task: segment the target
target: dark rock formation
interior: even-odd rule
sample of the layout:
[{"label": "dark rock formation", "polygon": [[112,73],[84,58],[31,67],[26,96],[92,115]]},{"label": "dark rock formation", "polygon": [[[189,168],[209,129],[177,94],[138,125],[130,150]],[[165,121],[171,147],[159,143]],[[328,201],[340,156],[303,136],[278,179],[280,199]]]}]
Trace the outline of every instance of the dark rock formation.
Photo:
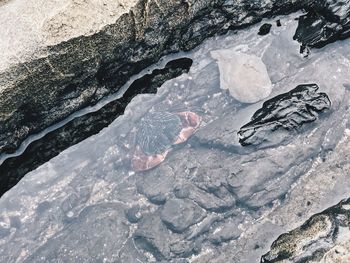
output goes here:
[{"label": "dark rock formation", "polygon": [[136,95],[146,93],[156,93],[158,87],[168,80],[175,78],[183,73],[188,72],[192,64],[192,60],[188,58],[181,58],[169,62],[163,69],[156,69],[151,74],[147,74],[133,82],[125,93],[122,98],[116,100],[109,103],[97,111],[76,118],[60,128],[49,133],[42,138],[30,144],[23,154],[19,156],[10,158],[4,161],[0,166],[0,196],[16,184],[25,174],[41,165],[57,155],[62,151],[75,144],[87,138],[92,135],[96,134],[113,122],[117,117],[124,113],[125,108],[128,104]]},{"label": "dark rock formation", "polygon": [[136,6],[127,14],[122,15],[114,24],[106,26],[99,32],[90,36],[78,37],[47,48],[40,58],[20,64],[9,69],[0,75],[0,84],[2,88],[0,96],[0,153],[13,152],[28,135],[35,133],[66,117],[70,114],[79,109],[95,103],[106,95],[116,91],[133,75],[157,61],[164,55],[182,50],[190,50],[199,44],[205,39],[216,34],[222,34],[231,29],[239,28],[258,22],[264,17],[296,11],[304,6],[304,0],[241,1],[212,0],[208,1],[166,1],[140,0]]},{"label": "dark rock formation", "polygon": [[271,29],[272,25],[268,23],[266,23],[262,25],[259,30],[258,35],[262,35],[261,36],[269,34],[269,33]]},{"label": "dark rock formation", "polygon": [[[331,259],[332,252],[329,252],[337,245],[343,243],[345,241],[350,239],[349,233],[350,217],[350,199],[342,201],[338,204],[320,213],[313,216],[301,226],[287,233],[283,234],[275,241],[273,243],[270,251],[261,258],[261,262],[265,263],[284,262],[294,262],[298,263],[305,262],[321,262],[326,253],[328,253],[328,259]],[[339,254],[338,257],[345,256],[340,254],[341,249],[341,245],[338,247],[339,251],[335,250],[333,254]],[[346,262],[348,261],[338,261],[329,261],[332,262]]]},{"label": "dark rock formation", "polygon": [[252,117],[250,122],[243,126],[238,133],[240,142],[242,146],[265,144],[273,143],[276,139],[281,141],[285,136],[285,131],[292,131],[297,129],[305,123],[314,122],[317,118],[318,114],[331,107],[331,102],[326,94],[317,92],[319,87],[315,84],[308,84],[304,85],[300,85],[289,92],[277,96],[265,102],[261,108]]},{"label": "dark rock formation", "polygon": [[302,15],[299,19],[299,24],[295,34],[294,39],[298,41],[302,44],[301,49],[301,53],[308,47],[320,48],[339,39],[344,39],[350,37],[350,22],[349,18],[350,10],[350,0],[339,0],[335,1],[331,0],[317,0],[312,2],[308,9],[307,7],[308,12],[306,15]]}]

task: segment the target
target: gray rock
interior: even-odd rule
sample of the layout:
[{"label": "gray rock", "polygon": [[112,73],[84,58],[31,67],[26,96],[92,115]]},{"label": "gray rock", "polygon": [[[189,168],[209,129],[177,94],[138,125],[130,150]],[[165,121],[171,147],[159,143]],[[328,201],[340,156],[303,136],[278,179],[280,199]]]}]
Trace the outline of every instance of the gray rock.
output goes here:
[{"label": "gray rock", "polygon": [[161,218],[165,225],[174,232],[178,233],[182,233],[189,227],[199,222],[205,217],[206,212],[193,202],[189,200],[179,199],[172,199],[168,201],[163,207],[161,211]]},{"label": "gray rock", "polygon": [[142,218],[142,214],[140,210],[140,207],[138,206],[134,206],[132,207],[126,211],[126,216],[130,223],[136,223]]},{"label": "gray rock", "polygon": [[[64,118],[75,111],[87,105],[95,103],[105,96],[118,90],[131,76],[157,61],[164,55],[182,50],[189,50],[196,46],[209,36],[225,33],[231,28],[242,27],[258,21],[263,17],[281,13],[291,12],[302,7],[303,0],[294,1],[290,0],[247,3],[216,0],[187,2],[169,1],[163,2],[141,0],[131,9],[132,2],[121,12],[117,12],[120,16],[116,22],[101,28],[101,22],[97,28],[91,29],[94,33],[90,35],[84,31],[79,33],[85,35],[76,37],[77,34],[66,34],[63,41],[57,41],[52,45],[44,45],[36,56],[30,55],[21,63],[11,66],[5,66],[0,75],[0,153],[7,152],[13,152],[28,135],[35,133]],[[73,19],[59,23],[66,14],[58,14],[51,27],[67,24],[66,28],[70,28],[71,23],[78,20]],[[78,28],[89,20],[78,21]],[[11,2],[0,7],[6,12],[6,8]],[[86,9],[91,11],[93,4]],[[69,14],[75,13],[68,9]]]},{"label": "gray rock", "polygon": [[[58,259],[67,262],[72,262],[72,258],[76,262],[103,262],[104,258],[109,258],[114,260],[118,260],[118,252],[128,236],[129,228],[123,219],[120,215],[123,211],[122,207],[106,204],[98,206],[88,207],[74,220],[63,230],[56,235],[50,238],[46,244],[35,251],[25,262],[57,262]],[[77,244],[84,243],[84,250],[79,250],[75,249]]]},{"label": "gray rock", "polygon": [[164,166],[160,166],[160,169],[146,174],[142,175],[142,180],[138,181],[137,186],[138,192],[146,196],[149,200],[151,202],[155,204],[164,204],[168,196],[171,192],[174,186],[174,177],[173,173],[169,167]]},{"label": "gray rock", "polygon": [[158,261],[172,258],[171,257],[170,244],[176,240],[175,236],[170,234],[169,230],[165,226],[160,219],[158,215],[150,215],[143,218],[138,225],[138,228],[134,234],[133,237],[135,243],[138,248],[152,254]]},{"label": "gray rock", "polygon": [[[350,199],[347,199],[334,206],[329,208],[318,214],[314,215],[301,226],[287,233],[283,234],[275,241],[273,243],[270,251],[261,258],[261,262],[267,263],[268,262],[324,262],[328,260],[331,262],[347,262],[349,254],[345,254],[341,252],[349,252],[349,246],[348,246],[350,239],[349,233]],[[342,259],[345,261],[336,261]]]}]

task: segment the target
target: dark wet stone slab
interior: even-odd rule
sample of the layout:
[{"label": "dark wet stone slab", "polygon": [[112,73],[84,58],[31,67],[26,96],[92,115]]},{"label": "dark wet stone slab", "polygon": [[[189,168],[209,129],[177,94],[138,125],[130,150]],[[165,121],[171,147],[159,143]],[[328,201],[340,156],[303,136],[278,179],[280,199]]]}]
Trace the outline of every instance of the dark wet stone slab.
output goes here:
[{"label": "dark wet stone slab", "polygon": [[268,23],[266,23],[262,25],[259,30],[258,35],[262,35],[261,36],[269,34],[272,27],[272,25]]},{"label": "dark wet stone slab", "polygon": [[255,145],[263,144],[268,145],[277,141],[282,142],[288,134],[292,131],[298,130],[303,124],[313,122],[317,120],[318,115],[331,107],[331,103],[327,95],[316,91],[320,88],[315,84],[305,84],[298,86],[289,92],[277,96],[265,102],[262,107],[253,116],[250,122],[243,126],[238,133],[239,137],[239,141],[242,146]]},{"label": "dark wet stone slab", "polygon": [[308,13],[299,17],[299,25],[293,38],[302,44],[301,51],[303,53],[307,47],[311,47],[320,48],[339,39],[344,39],[350,37],[350,21],[349,17],[350,13],[350,0],[339,0],[335,1],[331,0],[318,0],[312,2],[309,8],[307,8]]},{"label": "dark wet stone slab", "polygon": [[[350,199],[347,199],[334,206],[329,208],[322,212],[314,215],[310,218],[301,226],[293,230],[278,237],[276,241],[274,241],[269,252],[262,256],[261,263],[292,262],[321,262],[322,259],[325,260],[325,255],[328,254],[327,258],[330,260],[334,259],[331,254],[341,254],[338,256],[346,256],[346,254],[341,255],[344,251],[342,244],[346,244],[346,240],[349,240],[350,210]],[[329,261],[332,262],[348,262],[346,261]],[[339,247],[333,251],[332,250],[337,247]]]}]

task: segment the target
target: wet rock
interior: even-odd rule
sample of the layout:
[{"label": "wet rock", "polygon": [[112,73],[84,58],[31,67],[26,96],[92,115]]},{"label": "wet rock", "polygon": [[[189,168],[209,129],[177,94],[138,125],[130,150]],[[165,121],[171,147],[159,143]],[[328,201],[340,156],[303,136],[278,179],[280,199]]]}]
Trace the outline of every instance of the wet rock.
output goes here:
[{"label": "wet rock", "polygon": [[160,205],[165,203],[168,196],[172,191],[174,187],[174,183],[173,172],[169,167],[161,167],[160,169],[154,172],[149,173],[145,175],[141,175],[142,179],[137,184],[138,192],[146,196],[150,202],[155,204]]},{"label": "wet rock", "polygon": [[210,214],[208,214],[208,216],[201,222],[191,229],[191,231],[187,237],[188,240],[195,240],[206,234],[212,229],[214,224],[219,221],[222,220],[222,217],[214,213]]},{"label": "wet rock", "polygon": [[321,1],[323,0],[313,1],[308,9],[308,13],[299,17],[299,23],[294,38],[302,44],[301,51],[302,53],[308,47],[320,48],[339,39],[344,39],[350,36],[350,23],[349,19],[350,9],[350,0],[345,0],[335,1],[331,0]]},{"label": "wet rock", "polygon": [[[261,262],[317,262],[347,262],[345,261],[331,260],[337,257],[330,255],[334,254],[333,248],[339,249],[339,251],[347,250],[349,247],[348,243],[350,239],[349,230],[350,220],[350,199],[347,199],[334,206],[329,208],[322,212],[313,216],[309,219],[301,226],[287,233],[283,234],[275,241],[273,243],[270,251],[261,258]],[[344,254],[340,256],[344,258]]]},{"label": "wet rock", "polygon": [[197,223],[203,219],[205,215],[205,211],[193,202],[188,200],[180,199],[172,199],[167,201],[162,209],[161,214],[161,218],[165,225],[174,232],[178,233],[182,233],[189,227]]},{"label": "wet rock", "polygon": [[220,88],[229,90],[230,94],[237,100],[244,103],[254,103],[268,97],[272,91],[272,84],[265,65],[259,57],[238,52],[231,50],[217,50],[211,52],[211,56],[218,61],[220,72]]},{"label": "wet rock", "polygon": [[171,235],[166,226],[162,222],[158,215],[154,214],[143,218],[138,225],[138,229],[136,231],[133,236],[135,243],[138,248],[150,253],[159,261],[171,258],[170,244],[175,242],[176,238],[175,236]]},{"label": "wet rock", "polygon": [[[126,223],[120,215],[124,209],[118,206],[106,204],[85,208],[77,219],[68,224],[65,229],[50,238],[46,244],[40,247],[28,258],[23,262],[57,262],[58,259],[67,262],[72,260],[80,262],[103,262],[104,258],[109,258],[115,261],[119,260],[117,252],[128,237],[129,228]],[[80,243],[84,243],[84,249],[77,250],[76,248]]]},{"label": "wet rock", "polygon": [[174,192],[175,196],[180,199],[187,198],[189,197],[190,193],[189,187],[184,186],[180,185],[176,187],[175,186]]},{"label": "wet rock", "polygon": [[[127,1],[121,6],[112,1],[108,8],[117,14],[109,18],[107,25],[99,22],[96,27],[90,24],[91,19],[86,19],[86,12],[95,18],[96,6],[90,3],[82,15],[86,20],[71,18],[72,10],[77,10],[77,6],[65,9],[70,15],[58,12],[53,20],[48,18],[49,23],[43,23],[54,36],[65,34],[62,39],[40,46],[41,40],[37,39],[24,47],[24,49],[30,48],[25,57],[18,58],[21,52],[12,53],[12,49],[6,48],[8,57],[16,58],[15,63],[4,64],[0,76],[0,153],[13,152],[25,138],[59,121],[81,108],[94,104],[107,95],[117,91],[133,75],[156,62],[164,55],[182,50],[186,51],[195,47],[208,37],[218,34],[223,34],[232,28],[243,27],[261,20],[261,18],[283,13],[290,13],[303,7],[303,0],[275,0],[251,3],[231,1],[202,1],[194,3],[185,1],[171,1],[161,2],[140,0],[139,2]],[[34,21],[33,26],[20,27],[17,36],[22,35],[21,29],[28,37],[33,35],[32,28],[42,24],[35,21],[42,21],[42,14],[51,14],[51,12],[35,12],[29,14],[26,20]],[[0,10],[6,13],[5,21],[9,26],[3,28],[16,28],[17,19],[12,20],[11,12],[7,13],[6,3]],[[66,34],[66,30],[85,28],[85,31],[78,34]],[[106,6],[98,10],[99,20],[105,20]],[[25,118],[27,105],[33,105],[29,118]],[[4,43],[11,43],[17,37],[10,34]],[[57,11],[59,7],[51,2],[50,8]],[[25,4],[29,1],[23,1],[26,12]]]},{"label": "wet rock", "polygon": [[189,241],[185,241],[187,240],[183,241],[182,241],[171,244],[170,248],[172,253],[179,257],[183,257],[185,258],[190,257],[190,256],[199,252],[201,248],[199,242]]},{"label": "wet rock", "polygon": [[282,142],[289,131],[296,130],[304,124],[315,121],[320,113],[323,112],[331,107],[331,102],[326,94],[317,92],[318,88],[317,84],[307,84],[303,85],[300,85],[289,92],[277,96],[265,102],[262,107],[253,116],[250,122],[243,126],[238,133],[240,142],[242,146],[276,143],[274,142],[276,141]]},{"label": "wet rock", "polygon": [[234,206],[235,202],[235,198],[230,194],[227,191],[227,194],[224,199],[211,193],[196,187],[192,187],[190,193],[189,199],[193,200],[194,201],[200,206],[206,210],[209,211],[220,212],[218,213],[223,212],[229,209]]},{"label": "wet rock", "polygon": [[240,235],[242,231],[238,227],[241,222],[242,222],[242,218],[238,216],[236,216],[223,223],[216,225],[212,233],[210,233],[209,238],[210,242],[211,242],[216,245],[219,245],[225,242],[227,242],[238,238]]},{"label": "wet rock", "polygon": [[268,23],[266,23],[262,25],[259,30],[258,35],[262,35],[261,36],[269,34],[271,29],[272,25]]},{"label": "wet rock", "polygon": [[139,251],[136,247],[134,242],[133,239],[128,239],[126,243],[125,243],[120,251],[118,259],[117,263],[118,262],[127,262],[134,263],[147,262],[148,259],[147,256],[142,254],[142,251]]},{"label": "wet rock", "polygon": [[104,128],[109,125],[117,118],[124,113],[124,111],[130,101],[139,94],[150,93],[156,93],[157,89],[168,80],[175,78],[184,73],[188,72],[192,64],[192,60],[188,58],[180,58],[171,61],[166,64],[164,68],[153,70],[150,74],[146,74],[133,82],[124,94],[122,98],[118,99],[107,104],[99,110],[76,118],[66,124],[62,127],[47,134],[42,138],[31,143],[24,152],[19,156],[12,157],[4,161],[0,166],[1,173],[0,180],[0,196],[12,187],[27,173],[54,157],[67,148],[99,132]]},{"label": "wet rock", "polygon": [[126,216],[130,223],[137,223],[142,217],[141,210],[140,212],[140,207],[138,206],[133,206],[133,207],[127,210],[126,212]]}]

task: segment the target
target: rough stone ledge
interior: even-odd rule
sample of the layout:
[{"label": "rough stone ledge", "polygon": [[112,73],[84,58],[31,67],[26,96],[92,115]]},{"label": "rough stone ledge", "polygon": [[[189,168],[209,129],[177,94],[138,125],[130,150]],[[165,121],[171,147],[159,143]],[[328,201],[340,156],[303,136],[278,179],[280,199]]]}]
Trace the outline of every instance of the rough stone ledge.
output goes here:
[{"label": "rough stone ledge", "polygon": [[174,0],[170,1],[140,0],[129,12],[120,16],[114,24],[107,25],[97,32],[91,35],[82,35],[45,48],[25,61],[7,68],[0,73],[0,154],[6,152],[13,152],[26,137],[41,130],[66,117],[78,109],[95,103],[103,97],[118,90],[130,77],[159,60],[164,55],[184,50],[190,50],[199,44],[205,39],[216,34],[222,34],[230,30],[240,28],[258,22],[264,17],[293,12],[305,6],[307,1],[302,0],[240,1],[209,0],[205,1],[191,0],[186,1]]}]

